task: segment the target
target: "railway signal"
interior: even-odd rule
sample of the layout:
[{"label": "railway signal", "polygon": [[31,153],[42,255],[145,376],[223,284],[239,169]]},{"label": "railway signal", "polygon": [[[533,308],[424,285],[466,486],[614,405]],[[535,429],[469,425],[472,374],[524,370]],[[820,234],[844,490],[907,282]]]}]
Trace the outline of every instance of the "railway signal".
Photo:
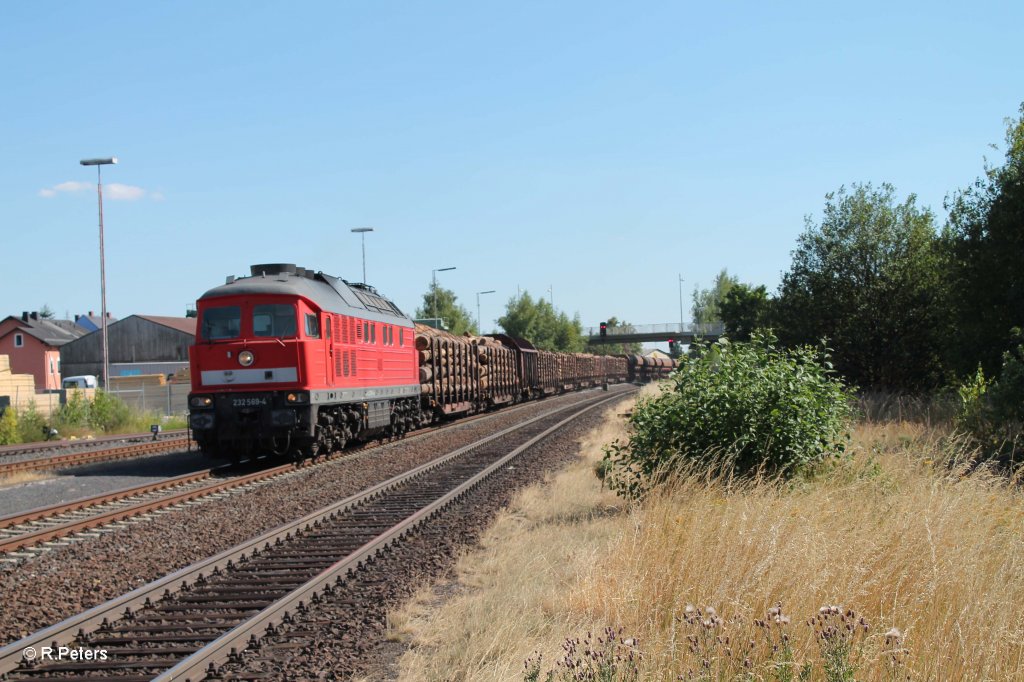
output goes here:
[{"label": "railway signal", "polygon": [[600,325],[600,336],[602,337],[606,337],[607,335],[607,322],[601,322]]}]

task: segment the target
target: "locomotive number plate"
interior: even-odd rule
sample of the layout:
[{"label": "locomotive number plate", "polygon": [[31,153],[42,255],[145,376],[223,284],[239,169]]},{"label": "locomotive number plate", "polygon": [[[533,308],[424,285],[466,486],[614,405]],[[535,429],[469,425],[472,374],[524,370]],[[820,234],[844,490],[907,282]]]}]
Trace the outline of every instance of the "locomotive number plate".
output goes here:
[{"label": "locomotive number plate", "polygon": [[265,397],[236,397],[232,399],[232,407],[242,407],[263,406],[268,404],[268,399]]}]

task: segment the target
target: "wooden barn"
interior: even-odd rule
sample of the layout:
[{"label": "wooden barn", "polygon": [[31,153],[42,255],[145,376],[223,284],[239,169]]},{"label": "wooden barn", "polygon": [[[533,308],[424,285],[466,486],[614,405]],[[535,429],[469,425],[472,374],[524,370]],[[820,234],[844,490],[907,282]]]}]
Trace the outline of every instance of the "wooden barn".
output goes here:
[{"label": "wooden barn", "polygon": [[[166,373],[173,373],[188,363],[188,348],[194,341],[196,326],[196,318],[132,315],[108,324],[108,346],[112,377],[129,376],[151,372],[151,367],[158,364],[167,369]],[[62,346],[60,350],[61,365],[64,376],[85,375],[101,376],[102,372],[102,331],[95,331]]]}]

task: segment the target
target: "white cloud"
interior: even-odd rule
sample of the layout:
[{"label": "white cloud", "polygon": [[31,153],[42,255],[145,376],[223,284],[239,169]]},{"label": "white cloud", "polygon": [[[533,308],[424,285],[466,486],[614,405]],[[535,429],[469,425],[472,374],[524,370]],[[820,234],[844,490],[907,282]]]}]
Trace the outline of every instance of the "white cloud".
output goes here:
[{"label": "white cloud", "polygon": [[104,186],[104,195],[113,200],[126,200],[133,201],[142,198],[147,192],[143,188],[134,186],[117,183],[113,183]]},{"label": "white cloud", "polygon": [[50,198],[55,196],[59,193],[74,193],[84,191],[95,187],[91,183],[74,181],[68,181],[56,185],[51,188],[46,188],[39,191],[39,195],[43,197]]},{"label": "white cloud", "polygon": [[[161,201],[165,198],[161,192],[151,192],[141,187],[117,183],[110,183],[103,186],[104,198],[114,200],[135,201],[147,196],[156,201]],[[90,182],[68,181],[53,186],[39,190],[38,195],[44,198],[52,198],[61,193],[77,193],[85,191],[95,191],[96,185]]]}]

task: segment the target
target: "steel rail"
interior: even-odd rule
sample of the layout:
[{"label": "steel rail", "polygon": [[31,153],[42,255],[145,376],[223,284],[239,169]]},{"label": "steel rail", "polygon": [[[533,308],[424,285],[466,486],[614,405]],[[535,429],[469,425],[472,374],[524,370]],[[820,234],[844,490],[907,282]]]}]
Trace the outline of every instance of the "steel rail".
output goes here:
[{"label": "steel rail", "polygon": [[422,508],[328,568],[311,580],[286,595],[258,614],[223,635],[154,679],[154,682],[170,682],[174,680],[202,680],[208,673],[216,674],[216,667],[227,661],[229,657],[246,649],[251,637],[258,637],[278,624],[294,610],[316,598],[332,583],[344,578],[370,560],[379,555],[390,545],[441,513],[446,507],[463,498],[483,482],[545,438],[585,413],[619,397],[615,395],[603,398],[585,407],[533,437],[452,490]]},{"label": "steel rail", "polygon": [[166,451],[186,448],[190,442],[188,438],[151,441],[132,444],[96,451],[73,453],[51,457],[22,460],[0,463],[0,477],[25,471],[37,471],[58,469],[126,458]]},{"label": "steel rail", "polygon": [[0,531],[22,524],[45,519],[153,492],[201,480],[210,476],[216,469],[208,468],[201,470],[165,479],[153,483],[135,486],[131,486],[92,496],[81,498],[68,502],[45,506],[0,517]]},{"label": "steel rail", "polygon": [[[330,517],[363,504],[428,472],[440,467],[472,450],[559,412],[578,407],[578,403],[559,408],[488,436],[330,505],[192,565],[181,569],[121,596],[92,608],[0,648],[0,674],[9,673],[23,662],[22,652],[28,647],[57,646],[71,644],[80,633],[94,630],[105,623],[117,620],[162,599],[167,594],[186,589],[209,576],[230,568],[233,564],[258,555],[263,548],[312,528]],[[588,409],[625,394],[620,392],[584,409]]]},{"label": "steel rail", "polygon": [[[333,452],[316,462],[302,461],[297,468],[294,464],[287,464],[208,486],[190,490],[178,495],[140,502],[136,505],[121,507],[107,512],[35,529],[5,539],[0,536],[0,554],[21,550],[36,545],[186,502],[285,473],[292,469],[318,465],[343,456],[350,456],[376,447],[375,443],[366,443],[354,449]],[[225,465],[151,483],[27,511],[0,518],[0,533],[11,526],[53,517],[135,496],[190,483],[207,478],[215,471],[228,469]],[[409,435],[404,441],[426,435],[444,427],[435,427],[422,429]],[[495,415],[488,413],[473,416],[460,422],[464,423]]]},{"label": "steel rail", "polygon": [[212,484],[129,506],[115,509],[55,526],[47,527],[0,541],[0,552],[8,552],[20,550],[37,544],[106,525],[172,506],[276,476],[294,469],[293,464],[287,464],[238,477],[212,483]]},{"label": "steel rail", "polygon": [[[25,454],[50,450],[66,450],[102,446],[109,443],[132,441],[152,440],[152,433],[137,433],[133,434],[123,434],[90,438],[54,440],[0,446],[0,457]],[[171,438],[178,438],[187,434],[187,430],[183,429],[161,431],[157,436],[157,440],[165,440]]]}]

